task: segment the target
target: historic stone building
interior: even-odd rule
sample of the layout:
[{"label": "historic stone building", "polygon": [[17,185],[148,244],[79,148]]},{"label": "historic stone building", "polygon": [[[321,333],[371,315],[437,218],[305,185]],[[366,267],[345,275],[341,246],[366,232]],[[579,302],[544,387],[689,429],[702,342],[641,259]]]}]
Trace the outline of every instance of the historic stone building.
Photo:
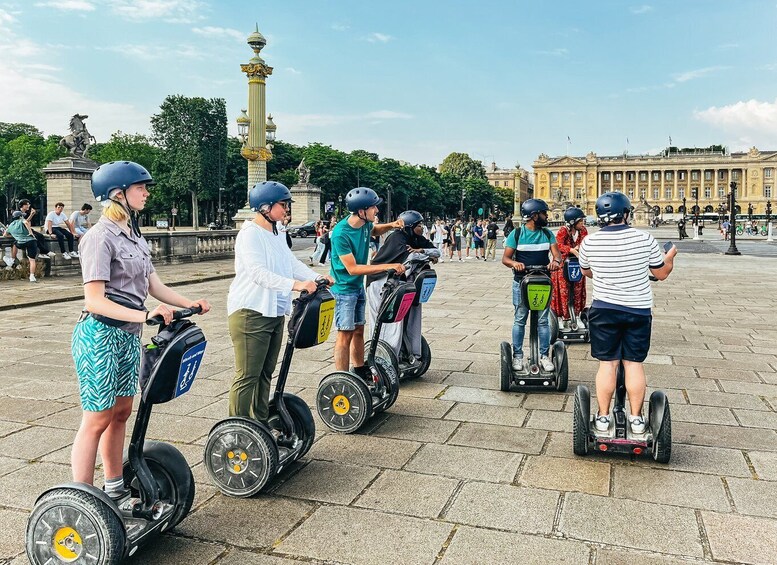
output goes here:
[{"label": "historic stone building", "polygon": [[657,155],[636,155],[598,156],[592,152],[584,157],[550,157],[542,153],[533,164],[536,185],[535,197],[545,199],[551,208],[561,209],[568,205],[576,205],[592,216],[597,197],[604,192],[615,190],[625,193],[635,205],[647,205],[663,214],[682,213],[683,197],[690,215],[697,196],[700,212],[716,212],[725,201],[730,181],[737,181],[737,201],[743,212],[752,203],[754,214],[764,214],[767,202],[773,198],[777,166],[777,151],[760,151],[754,147],[745,153],[731,153],[721,146],[699,149],[679,149],[672,147]]},{"label": "historic stone building", "polygon": [[520,207],[520,203],[525,199],[533,197],[534,188],[532,174],[521,167],[510,169],[502,169],[497,167],[495,162],[492,162],[490,166],[486,170],[486,176],[489,183],[495,187],[503,187],[508,188],[514,191],[514,214],[519,213]]}]

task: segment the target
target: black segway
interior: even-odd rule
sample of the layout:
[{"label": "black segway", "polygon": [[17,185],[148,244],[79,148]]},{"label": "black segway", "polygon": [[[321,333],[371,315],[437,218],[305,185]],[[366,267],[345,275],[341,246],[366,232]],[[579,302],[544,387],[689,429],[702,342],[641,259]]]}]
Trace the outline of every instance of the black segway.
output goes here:
[{"label": "black segway", "polygon": [[99,488],[82,483],[72,482],[49,489],[38,498],[27,525],[26,548],[28,559],[35,565],[51,565],[56,563],[115,564],[132,555],[157,535],[169,530],[185,518],[191,507],[195,492],[194,478],[185,457],[173,445],[157,442],[144,442],[153,405],[167,402],[188,392],[201,365],[206,343],[203,333],[192,321],[183,319],[201,311],[198,307],[175,311],[172,324],[165,326],[161,317],[150,318],[147,323],[161,325],[159,332],[143,350],[140,381],[142,393],[123,471],[124,484],[128,491],[124,497],[115,501]]},{"label": "black segway", "polygon": [[502,342],[500,354],[501,370],[500,389],[505,392],[514,387],[521,389],[545,389],[563,392],[567,389],[568,379],[568,362],[566,346],[562,341],[555,341],[552,324],[550,328],[551,344],[550,356],[553,361],[554,369],[551,373],[543,371],[539,362],[540,358],[538,331],[539,313],[549,308],[552,284],[547,266],[525,266],[526,275],[522,280],[522,299],[530,311],[529,318],[529,355],[528,364],[523,371],[513,371],[512,366],[513,352],[511,343]]},{"label": "black segway", "polygon": [[267,423],[243,417],[231,417],[221,421],[214,426],[209,434],[204,451],[204,464],[213,483],[224,494],[237,497],[249,497],[261,491],[270,479],[307,453],[312,446],[315,434],[315,424],[309,407],[300,397],[284,392],[294,350],[316,346],[327,340],[333,323],[335,302],[324,281],[319,281],[317,290],[313,293],[302,292],[294,301],[288,329],[288,337],[273,397],[270,403]]},{"label": "black segway", "polygon": [[[383,340],[379,340],[376,350],[376,356],[391,362],[398,374],[400,380],[422,377],[428,370],[432,359],[431,349],[425,337],[421,335],[421,353],[420,360],[416,360],[413,354],[413,349],[407,329],[410,316],[404,316],[399,356],[390,344]],[[412,308],[416,308],[430,299],[437,282],[436,272],[429,266],[432,258],[422,253],[413,253],[404,264],[408,273],[407,280],[415,285],[416,295]],[[365,342],[365,350],[369,350],[373,340]]]},{"label": "black segway", "polygon": [[573,419],[573,450],[576,455],[585,456],[591,451],[610,452],[638,455],[651,455],[658,463],[668,463],[671,456],[671,419],[668,399],[662,391],[654,391],[650,396],[646,429],[643,434],[634,434],[630,429],[625,408],[626,391],[624,365],[620,363],[617,370],[617,380],[613,413],[609,429],[605,433],[596,430],[590,410],[590,391],[585,385],[578,385],[574,396]]},{"label": "black segway", "polygon": [[576,257],[569,257],[564,262],[562,267],[564,277],[567,283],[568,293],[568,300],[569,326],[565,327],[557,321],[558,331],[558,339],[566,343],[583,342],[590,342],[590,335],[588,327],[588,307],[584,308],[578,316],[574,306],[575,292],[575,284],[582,280],[583,276],[579,262]]},{"label": "black segway", "polygon": [[338,371],[325,376],[320,382],[316,398],[317,411],[326,426],[339,433],[354,433],[372,416],[389,408],[396,401],[399,391],[399,381],[397,372],[391,361],[376,355],[380,332],[383,324],[403,321],[414,302],[417,295],[414,283],[404,282],[395,277],[396,272],[391,269],[383,289],[382,299],[372,337],[365,361],[370,370],[372,378],[371,382],[367,382],[352,371]]}]

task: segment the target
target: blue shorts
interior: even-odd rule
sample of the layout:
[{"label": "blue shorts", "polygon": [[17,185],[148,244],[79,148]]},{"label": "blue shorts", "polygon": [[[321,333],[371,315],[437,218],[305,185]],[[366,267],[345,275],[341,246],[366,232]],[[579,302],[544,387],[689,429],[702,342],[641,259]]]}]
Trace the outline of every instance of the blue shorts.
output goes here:
[{"label": "blue shorts", "polygon": [[343,331],[353,331],[358,325],[365,326],[365,313],[366,295],[363,287],[357,293],[339,294],[332,293],[335,299],[335,325],[338,330]]},{"label": "blue shorts", "polygon": [[76,324],[73,332],[71,348],[79,383],[80,395],[83,410],[97,412],[112,408],[116,402],[116,397],[127,397],[136,395],[141,355],[141,346],[140,337],[115,327],[108,326],[89,316]]},{"label": "blue shorts", "polygon": [[613,309],[591,307],[588,314],[591,343],[591,356],[601,361],[612,361],[621,360],[636,362],[643,362],[647,356],[650,346],[652,315],[640,315]]}]

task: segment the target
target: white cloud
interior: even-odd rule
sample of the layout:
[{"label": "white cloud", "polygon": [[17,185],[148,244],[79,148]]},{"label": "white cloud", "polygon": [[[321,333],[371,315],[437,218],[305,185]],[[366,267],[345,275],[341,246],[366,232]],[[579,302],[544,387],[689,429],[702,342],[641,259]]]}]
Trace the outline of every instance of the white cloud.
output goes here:
[{"label": "white cloud", "polygon": [[282,124],[283,135],[307,132],[310,128],[326,128],[351,123],[365,122],[374,125],[386,120],[407,119],[413,119],[412,115],[405,113],[388,110],[379,110],[361,114],[292,114],[274,113],[276,123]]},{"label": "white cloud", "polygon": [[388,110],[379,110],[381,111],[376,111],[366,114],[366,118],[371,118],[383,120],[388,119],[410,119],[414,116],[406,113],[392,111]]},{"label": "white cloud", "polygon": [[374,43],[380,42],[381,43],[386,43],[395,38],[390,35],[376,32],[374,32],[369,35],[366,38],[367,41]]},{"label": "white cloud", "polygon": [[718,107],[714,106],[701,111],[694,112],[694,118],[720,128],[736,132],[748,131],[770,133],[772,136],[777,129],[777,99],[773,102],[763,102],[753,99],[746,101],[739,101],[733,104]]},{"label": "white cloud", "polygon": [[294,75],[300,75],[303,73],[293,67],[286,67],[284,70]]},{"label": "white cloud", "polygon": [[105,47],[97,47],[98,50],[114,52],[131,59],[136,59],[144,61],[158,60],[163,58],[178,57],[189,59],[201,59],[205,57],[204,53],[196,47],[192,45],[182,45],[173,51],[161,50],[156,46],[133,44],[122,44]]},{"label": "white cloud", "polygon": [[203,18],[199,11],[204,7],[204,3],[198,0],[106,0],[114,13],[131,21],[139,21],[159,19],[172,23],[192,23]]},{"label": "white cloud", "polygon": [[213,37],[217,38],[226,37],[234,39],[243,43],[247,38],[248,34],[232,28],[228,28],[209,26],[205,26],[203,27],[197,27],[192,29],[193,33],[206,37]]},{"label": "white cloud", "polygon": [[712,66],[693,70],[673,75],[673,78],[676,83],[681,83],[704,77],[708,75],[729,68],[722,66]]},{"label": "white cloud", "polygon": [[342,32],[347,30],[350,29],[350,26],[346,24],[338,23],[334,23],[331,25],[331,29]]},{"label": "white cloud", "polygon": [[0,7],[0,32],[6,33],[10,27],[16,20],[16,19],[11,13],[7,11]]},{"label": "white cloud", "polygon": [[741,46],[737,43],[732,42],[730,43],[725,43],[718,46],[719,51],[720,50],[726,50],[737,49]]},{"label": "white cloud", "polygon": [[560,57],[565,57],[568,53],[568,49],[564,48],[557,48],[550,50],[543,50],[535,51],[536,54],[542,55],[546,55]]},{"label": "white cloud", "polygon": [[51,1],[35,3],[35,7],[51,8],[63,11],[71,11],[90,12],[96,9],[95,5],[91,2],[86,0],[53,0]]},{"label": "white cloud", "polygon": [[650,5],[642,4],[644,5],[636,6],[631,8],[631,12],[636,15],[641,15],[652,11],[653,7]]}]

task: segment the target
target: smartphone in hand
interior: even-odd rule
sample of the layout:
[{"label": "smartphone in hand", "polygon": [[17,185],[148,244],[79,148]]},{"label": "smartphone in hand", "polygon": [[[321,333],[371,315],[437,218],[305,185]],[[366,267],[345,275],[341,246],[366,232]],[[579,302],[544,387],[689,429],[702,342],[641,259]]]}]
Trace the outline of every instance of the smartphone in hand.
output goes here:
[{"label": "smartphone in hand", "polygon": [[674,246],[673,242],[669,241],[664,244],[663,247],[665,253],[669,251]]}]

